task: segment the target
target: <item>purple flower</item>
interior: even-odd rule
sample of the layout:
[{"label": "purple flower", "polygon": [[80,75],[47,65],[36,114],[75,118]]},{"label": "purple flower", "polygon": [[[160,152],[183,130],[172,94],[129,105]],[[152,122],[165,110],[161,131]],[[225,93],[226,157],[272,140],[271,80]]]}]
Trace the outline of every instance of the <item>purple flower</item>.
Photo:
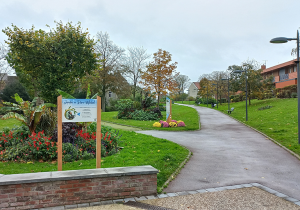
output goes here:
[{"label": "purple flower", "polygon": [[169,127],[169,124],[166,122],[161,123],[163,124],[163,127]]},{"label": "purple flower", "polygon": [[185,123],[183,122],[179,122],[177,126],[178,127],[185,127]]},{"label": "purple flower", "polygon": [[175,120],[171,120],[171,122],[175,122],[177,125],[177,121]]}]

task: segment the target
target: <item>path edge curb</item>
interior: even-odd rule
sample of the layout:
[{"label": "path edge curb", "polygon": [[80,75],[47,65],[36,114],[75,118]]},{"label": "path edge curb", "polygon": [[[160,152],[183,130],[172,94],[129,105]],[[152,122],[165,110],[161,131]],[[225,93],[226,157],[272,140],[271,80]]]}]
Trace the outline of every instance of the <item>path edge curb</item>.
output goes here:
[{"label": "path edge curb", "polygon": [[249,125],[248,125],[241,121],[231,116],[226,114],[227,113],[224,113],[219,110],[216,111],[218,111],[223,114],[224,114],[237,121],[238,122],[239,122],[255,131],[258,133],[262,134],[264,136],[268,139],[275,143],[276,144],[281,147],[288,152],[294,156],[298,159],[300,160],[300,156],[287,148],[272,138],[260,131],[256,129]]},{"label": "path edge curb", "polygon": [[185,159],[179,166],[175,171],[176,172],[172,173],[165,183],[162,186],[162,187],[157,190],[159,192],[157,193],[162,193],[164,188],[167,188],[168,184],[173,180],[174,180],[181,170],[191,157],[192,156],[192,152],[187,148],[179,144],[178,145],[182,147],[183,147],[189,151],[189,153]]}]

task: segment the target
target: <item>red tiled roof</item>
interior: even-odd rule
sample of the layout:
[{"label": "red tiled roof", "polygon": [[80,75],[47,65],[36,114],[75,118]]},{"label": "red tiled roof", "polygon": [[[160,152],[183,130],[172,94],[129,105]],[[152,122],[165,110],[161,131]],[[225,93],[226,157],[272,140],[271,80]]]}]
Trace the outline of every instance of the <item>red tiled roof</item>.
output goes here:
[{"label": "red tiled roof", "polygon": [[280,64],[277,65],[269,68],[266,68],[266,69],[262,71],[262,74],[276,70],[277,70],[284,67],[290,66],[295,64],[295,61],[298,59],[296,59]]},{"label": "red tiled roof", "polygon": [[200,83],[198,82],[193,82],[195,86],[199,89],[200,89]]}]

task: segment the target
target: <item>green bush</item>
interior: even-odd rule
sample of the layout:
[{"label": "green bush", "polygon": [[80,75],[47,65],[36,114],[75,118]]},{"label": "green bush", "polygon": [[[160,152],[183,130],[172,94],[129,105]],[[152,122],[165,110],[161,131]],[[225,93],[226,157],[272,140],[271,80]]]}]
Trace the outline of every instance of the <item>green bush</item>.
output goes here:
[{"label": "green bush", "polygon": [[296,92],[294,92],[291,94],[291,98],[297,98],[298,96]]},{"label": "green bush", "polygon": [[143,110],[138,110],[134,111],[131,115],[131,118],[135,120],[145,121],[152,120],[156,120],[160,119],[157,113],[151,112],[153,111],[148,112]]},{"label": "green bush", "polygon": [[121,99],[117,102],[116,107],[118,111],[118,115],[116,116],[120,119],[124,118],[127,119],[127,115],[128,117],[130,113],[134,111],[133,106],[133,101],[129,99]]}]

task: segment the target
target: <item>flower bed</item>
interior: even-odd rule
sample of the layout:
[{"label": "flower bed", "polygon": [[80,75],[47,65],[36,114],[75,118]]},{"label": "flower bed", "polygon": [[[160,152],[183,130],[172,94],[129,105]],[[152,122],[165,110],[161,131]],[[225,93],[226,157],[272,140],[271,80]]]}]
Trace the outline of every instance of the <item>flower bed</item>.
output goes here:
[{"label": "flower bed", "polygon": [[[21,126],[12,130],[5,130],[0,137],[0,161],[19,161],[24,162],[33,160],[44,161],[51,161],[57,159],[57,132],[54,132],[53,136],[46,136],[44,131],[28,133],[30,132]],[[81,159],[91,159],[95,158],[96,148],[96,134],[94,131],[96,126],[93,124],[89,126],[87,131],[85,132],[74,123],[68,123],[63,126],[63,146],[62,144],[63,158],[63,162],[70,162]],[[101,151],[101,156],[107,156],[112,155],[118,152],[118,145],[120,137],[117,133],[112,132],[111,128],[102,126],[101,143],[102,144]]]},{"label": "flower bed", "polygon": [[183,121],[179,120],[180,121],[173,120],[172,119],[170,123],[165,122],[167,121],[163,121],[155,122],[153,125],[153,127],[165,127],[163,128],[170,127],[185,127],[185,123]]}]

